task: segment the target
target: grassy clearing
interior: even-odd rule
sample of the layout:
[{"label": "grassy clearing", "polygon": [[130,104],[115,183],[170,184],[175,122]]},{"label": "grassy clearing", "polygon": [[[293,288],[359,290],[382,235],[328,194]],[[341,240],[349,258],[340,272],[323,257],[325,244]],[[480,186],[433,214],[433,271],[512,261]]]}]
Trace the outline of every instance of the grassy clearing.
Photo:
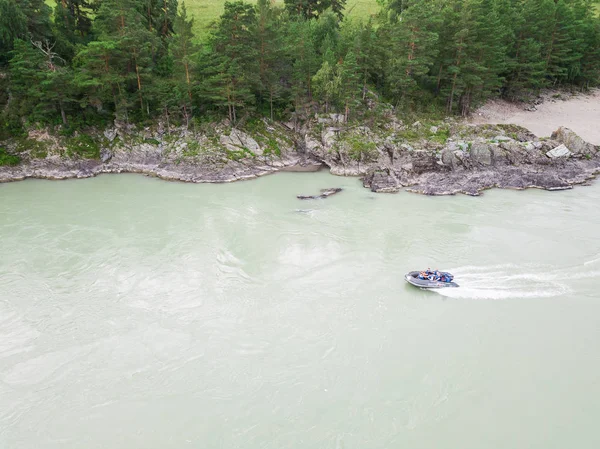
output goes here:
[{"label": "grassy clearing", "polygon": [[[194,29],[196,36],[203,36],[208,32],[210,25],[213,22],[222,14],[226,0],[185,0],[187,10],[194,18]],[[378,11],[378,5],[376,0],[348,0],[346,7],[346,13],[347,17],[352,19],[367,18]],[[283,5],[283,0],[275,0],[275,4]]]},{"label": "grassy clearing", "polygon": [[[226,0],[184,0],[188,11],[194,18],[194,32],[198,38],[207,34],[211,23],[215,21],[223,12],[224,6]],[[376,0],[347,0],[346,13],[347,17],[353,19],[366,18],[376,13],[378,9],[378,5]],[[45,0],[50,7],[54,8],[56,4],[56,0]],[[284,0],[275,0],[275,4],[283,5]]]}]

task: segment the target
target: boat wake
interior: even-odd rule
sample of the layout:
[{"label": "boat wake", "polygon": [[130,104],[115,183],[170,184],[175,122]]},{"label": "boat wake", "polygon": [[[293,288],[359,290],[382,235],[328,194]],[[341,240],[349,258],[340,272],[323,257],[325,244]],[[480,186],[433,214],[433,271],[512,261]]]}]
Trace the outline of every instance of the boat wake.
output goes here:
[{"label": "boat wake", "polygon": [[487,299],[498,300],[516,298],[545,298],[561,296],[572,291],[571,281],[600,277],[600,271],[592,271],[586,268],[577,267],[564,269],[560,269],[528,265],[507,264],[487,267],[477,267],[469,266],[456,268],[451,270],[460,286],[459,288],[436,290],[436,293],[447,297],[469,299]]}]

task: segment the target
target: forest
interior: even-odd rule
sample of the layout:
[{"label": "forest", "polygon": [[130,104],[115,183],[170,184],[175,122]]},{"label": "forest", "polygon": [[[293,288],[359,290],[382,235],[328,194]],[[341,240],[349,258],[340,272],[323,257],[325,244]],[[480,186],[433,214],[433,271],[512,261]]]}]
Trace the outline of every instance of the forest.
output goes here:
[{"label": "forest", "polygon": [[202,36],[194,36],[194,24],[184,2],[173,0],[59,0],[53,9],[42,0],[0,0],[0,138],[21,135],[33,127],[55,127],[66,133],[92,126],[101,128],[116,121],[145,125],[161,120],[175,126],[226,119],[233,124],[250,115],[285,120],[293,114],[338,112],[351,121],[364,104],[376,97],[401,111],[467,115],[478,105],[492,97],[520,100],[545,88],[564,87],[586,90],[600,83],[600,22],[592,0],[381,0],[379,13],[362,21],[344,19],[345,0],[287,0],[280,6],[265,0],[253,4],[242,1],[226,2],[222,14]]}]

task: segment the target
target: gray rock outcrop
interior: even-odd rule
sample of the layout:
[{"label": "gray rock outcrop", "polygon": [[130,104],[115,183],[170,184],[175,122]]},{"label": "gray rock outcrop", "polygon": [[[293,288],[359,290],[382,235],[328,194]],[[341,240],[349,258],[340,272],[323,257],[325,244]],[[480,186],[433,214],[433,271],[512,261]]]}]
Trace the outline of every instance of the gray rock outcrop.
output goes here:
[{"label": "gray rock outcrop", "polygon": [[[5,146],[9,150],[19,154],[23,162],[16,166],[0,167],[0,182],[32,178],[60,179],[89,177],[104,173],[139,172],[165,179],[189,182],[227,182],[252,178],[279,171],[313,171],[325,164],[334,175],[361,176],[364,187],[376,192],[396,192],[402,189],[430,195],[462,194],[477,195],[484,189],[495,187],[521,189],[533,187],[551,190],[567,189],[586,182],[600,172],[600,155],[597,147],[586,142],[566,127],[558,129],[549,140],[538,139],[527,130],[513,125],[492,125],[470,126],[444,123],[434,127],[417,123],[407,126],[395,119],[379,127],[349,126],[340,123],[342,116],[327,116],[328,124],[339,123],[337,127],[320,124],[317,116],[307,123],[295,122],[293,130],[283,124],[267,123],[252,132],[216,124],[211,134],[194,133],[184,129],[133,130],[125,127],[115,127],[97,135],[101,146],[95,159],[84,159],[69,154],[64,143],[58,138],[43,134],[32,136],[32,148],[45,144],[49,153],[41,158],[38,150],[23,150],[14,143]],[[299,195],[300,199],[323,198],[339,191],[331,188],[318,195]]]}]

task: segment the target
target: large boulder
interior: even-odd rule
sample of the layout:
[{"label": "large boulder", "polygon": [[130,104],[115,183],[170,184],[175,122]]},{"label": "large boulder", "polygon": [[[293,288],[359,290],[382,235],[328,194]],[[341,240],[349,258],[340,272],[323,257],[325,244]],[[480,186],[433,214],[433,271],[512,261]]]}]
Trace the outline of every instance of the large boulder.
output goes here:
[{"label": "large boulder", "polygon": [[594,155],[597,151],[595,146],[585,141],[569,128],[561,127],[552,134],[551,138],[564,145],[571,152],[578,155]]},{"label": "large boulder", "polygon": [[472,161],[477,164],[484,165],[492,165],[492,152],[490,147],[488,144],[480,143],[474,143],[471,148],[470,153]]}]

